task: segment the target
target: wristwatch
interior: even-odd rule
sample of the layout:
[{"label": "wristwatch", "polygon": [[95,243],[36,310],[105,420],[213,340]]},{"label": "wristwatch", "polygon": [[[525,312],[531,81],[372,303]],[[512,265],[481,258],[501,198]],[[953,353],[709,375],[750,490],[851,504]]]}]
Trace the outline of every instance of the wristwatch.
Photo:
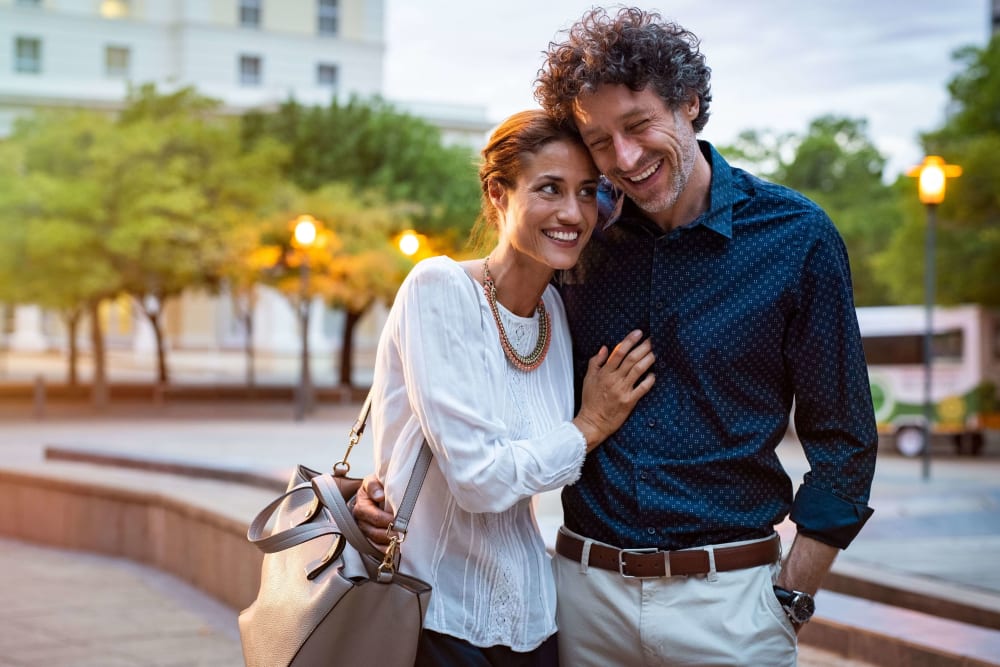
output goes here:
[{"label": "wristwatch", "polygon": [[804,592],[786,589],[779,586],[774,586],[774,592],[777,599],[783,609],[791,621],[797,625],[802,625],[809,621],[814,613],[815,609],[815,603],[813,597],[809,594]]}]

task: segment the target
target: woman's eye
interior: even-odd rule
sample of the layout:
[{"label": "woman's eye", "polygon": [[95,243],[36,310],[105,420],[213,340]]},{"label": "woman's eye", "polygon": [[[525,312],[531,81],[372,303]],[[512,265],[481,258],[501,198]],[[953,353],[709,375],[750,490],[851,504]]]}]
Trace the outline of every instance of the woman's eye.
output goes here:
[{"label": "woman's eye", "polygon": [[597,190],[596,186],[587,186],[580,189],[579,194],[581,197],[590,198],[595,197]]},{"label": "woman's eye", "polygon": [[541,187],[540,190],[548,194],[558,194],[558,189],[555,184],[549,183],[551,184],[546,184]]}]

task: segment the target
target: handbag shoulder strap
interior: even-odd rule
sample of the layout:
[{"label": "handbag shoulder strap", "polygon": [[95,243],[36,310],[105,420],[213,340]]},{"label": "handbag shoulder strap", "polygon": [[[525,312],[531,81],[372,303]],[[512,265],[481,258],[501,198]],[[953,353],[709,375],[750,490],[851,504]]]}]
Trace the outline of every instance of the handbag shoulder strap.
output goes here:
[{"label": "handbag shoulder strap", "polygon": [[[425,438],[423,443],[406,488],[402,502],[397,510],[393,523],[393,529],[405,535],[413,509],[432,459],[432,453]],[[334,465],[333,469],[335,475],[345,475],[350,469],[350,465],[347,460],[353,448],[361,438],[364,432],[371,409],[373,394],[370,390],[351,429],[348,447],[342,460]]]},{"label": "handbag shoulder strap", "polygon": [[433,457],[430,448],[425,438],[423,442],[405,491],[402,501],[396,512],[392,527],[396,531],[404,535],[407,531],[410,518]]}]

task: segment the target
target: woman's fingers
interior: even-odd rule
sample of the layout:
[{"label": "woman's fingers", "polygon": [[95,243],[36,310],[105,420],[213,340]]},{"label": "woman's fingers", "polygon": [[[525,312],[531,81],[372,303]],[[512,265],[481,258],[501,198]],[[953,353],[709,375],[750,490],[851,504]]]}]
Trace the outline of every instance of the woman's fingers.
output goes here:
[{"label": "woman's fingers", "polygon": [[633,330],[614,347],[605,365],[610,367],[613,370],[618,368],[637,344],[642,340],[642,332],[639,330]]}]

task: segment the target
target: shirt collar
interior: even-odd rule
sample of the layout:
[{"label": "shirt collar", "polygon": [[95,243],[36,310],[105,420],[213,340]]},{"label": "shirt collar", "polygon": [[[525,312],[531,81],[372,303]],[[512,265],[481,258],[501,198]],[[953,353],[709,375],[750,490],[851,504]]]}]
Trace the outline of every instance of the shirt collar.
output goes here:
[{"label": "shirt collar", "polygon": [[[727,238],[732,238],[732,213],[735,206],[750,196],[736,184],[732,168],[709,142],[699,140],[698,144],[711,169],[710,201],[708,210],[693,221],[688,227],[702,225]],[[620,219],[624,206],[624,196],[607,179],[602,178],[599,187],[599,226],[602,231],[608,229]],[[629,206],[630,209],[639,210],[634,206]]]}]

